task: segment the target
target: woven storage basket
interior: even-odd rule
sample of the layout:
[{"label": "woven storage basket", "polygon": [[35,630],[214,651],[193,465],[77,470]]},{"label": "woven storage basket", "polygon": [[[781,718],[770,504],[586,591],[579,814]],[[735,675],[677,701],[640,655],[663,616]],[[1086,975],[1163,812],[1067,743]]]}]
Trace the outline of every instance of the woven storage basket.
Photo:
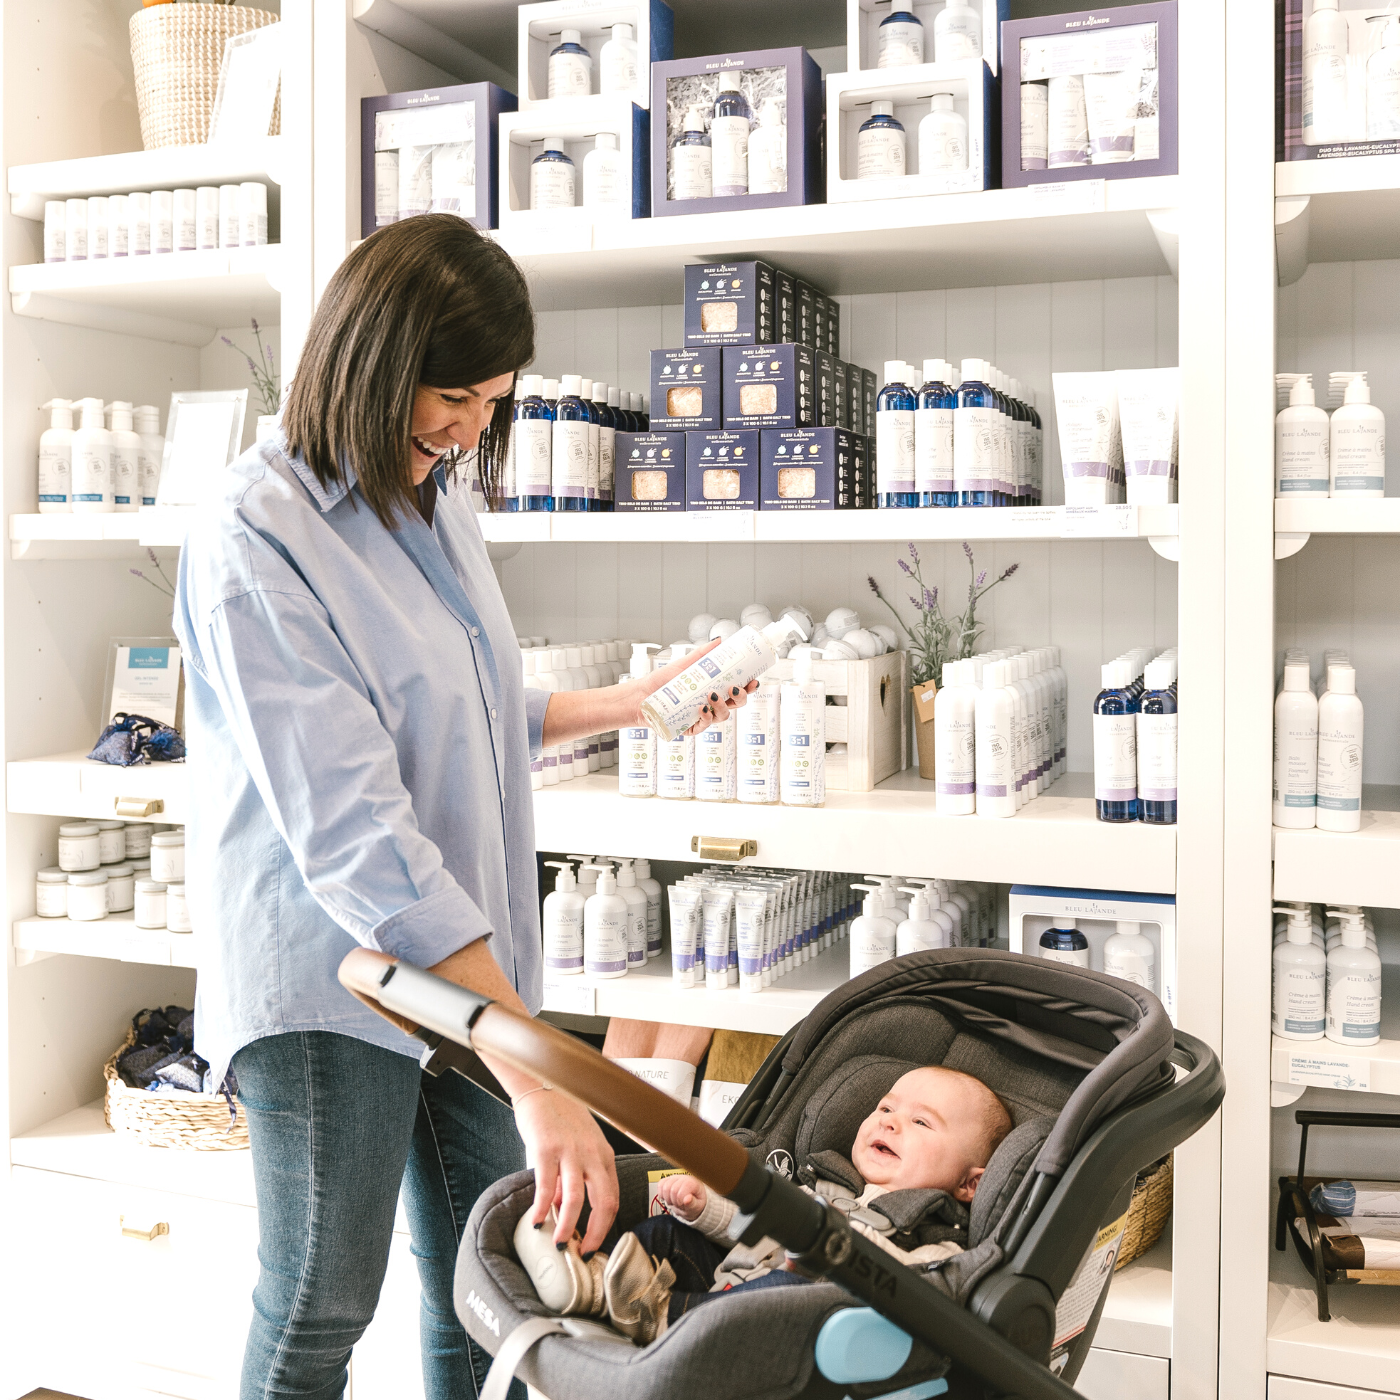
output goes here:
[{"label": "woven storage basket", "polygon": [[1173,1159],[1171,1154],[1139,1176],[1134,1187],[1126,1224],[1115,1269],[1120,1269],[1153,1247],[1159,1239],[1172,1209],[1173,1197]]},{"label": "woven storage basket", "polygon": [[121,1079],[116,1068],[117,1059],[135,1040],[135,1031],[130,1029],[122,1045],[104,1065],[106,1122],[114,1131],[129,1135],[150,1146],[207,1151],[243,1150],[249,1147],[246,1115],[236,1099],[237,1118],[230,1130],[230,1106],[222,1094],[159,1095],[128,1087]]},{"label": "woven storage basket", "polygon": [[[231,37],[279,21],[273,12],[222,3],[159,4],[136,12],[130,19],[131,45],[142,138],[145,149],[207,142],[225,43]],[[271,135],[280,133],[280,93],[271,126]]]}]

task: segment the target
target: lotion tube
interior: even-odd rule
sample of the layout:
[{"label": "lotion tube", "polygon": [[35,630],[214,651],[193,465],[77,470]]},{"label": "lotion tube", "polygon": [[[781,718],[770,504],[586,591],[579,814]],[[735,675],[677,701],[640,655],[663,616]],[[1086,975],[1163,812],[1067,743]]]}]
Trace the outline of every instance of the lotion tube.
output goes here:
[{"label": "lotion tube", "polygon": [[1085,73],[1082,79],[1085,98],[1091,164],[1128,162],[1134,159],[1139,74],[1136,69],[1106,73]]},{"label": "lotion tube", "polygon": [[1112,503],[1111,479],[1116,455],[1114,439],[1118,415],[1115,375],[1111,372],[1056,372],[1052,377],[1054,387],[1064,480],[1066,505],[1094,505]]},{"label": "lotion tube", "polygon": [[734,904],[734,892],[732,888],[710,887],[704,889],[702,895],[702,923],[704,943],[705,985],[707,990],[724,990],[729,984],[729,953]]},{"label": "lotion tube", "polygon": [[1175,498],[1178,436],[1179,368],[1114,372],[1120,427],[1127,504],[1171,504]]},{"label": "lotion tube", "polygon": [[675,985],[682,988],[693,988],[699,985],[699,974],[702,960],[701,945],[701,892],[697,886],[676,883],[668,889],[670,915],[672,972]]}]

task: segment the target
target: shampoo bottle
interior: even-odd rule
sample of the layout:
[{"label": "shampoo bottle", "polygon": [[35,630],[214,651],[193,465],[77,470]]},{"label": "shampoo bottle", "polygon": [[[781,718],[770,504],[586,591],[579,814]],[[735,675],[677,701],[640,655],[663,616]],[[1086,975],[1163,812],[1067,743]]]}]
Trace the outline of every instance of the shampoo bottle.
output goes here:
[{"label": "shampoo bottle", "polygon": [[1039,939],[1040,956],[1044,959],[1087,969],[1090,965],[1090,953],[1087,939],[1076,927],[1074,918],[1059,919],[1056,925],[1046,930]]},{"label": "shampoo bottle", "polygon": [[546,897],[542,906],[543,947],[546,970],[565,975],[580,974],[584,969],[584,917],[585,899],[578,889],[571,864],[563,861],[549,861],[544,863],[558,870],[554,892]]},{"label": "shampoo bottle", "polygon": [[549,511],[553,509],[552,482],[552,444],[553,410],[542,397],[544,382],[540,375],[523,376],[524,397],[518,402],[513,430],[516,496],[520,511]]},{"label": "shampoo bottle", "polygon": [[574,161],[564,152],[563,137],[547,135],[544,139],[542,152],[532,160],[530,171],[530,209],[535,210],[574,208],[576,201]]},{"label": "shampoo bottle", "polygon": [[629,906],[618,892],[616,879],[610,870],[599,866],[590,866],[597,877],[597,892],[586,900],[584,908],[584,971],[591,976],[608,979],[624,976],[628,969]]},{"label": "shampoo bottle", "polygon": [[[654,721],[653,728],[657,735],[657,796],[665,798],[688,800],[694,797],[694,737],[680,730],[674,738],[666,737],[665,731],[657,730]],[[672,646],[670,655],[673,660],[685,655],[691,650],[689,644],[676,643]],[[642,714],[650,720],[651,715],[646,708],[647,702],[643,702]]]},{"label": "shampoo bottle", "polygon": [[852,888],[866,890],[862,914],[851,923],[850,931],[849,976],[854,978],[892,959],[896,954],[896,924],[884,915],[880,886],[853,883]]},{"label": "shampoo bottle", "polygon": [[954,412],[957,402],[957,391],[950,386],[955,373],[949,362],[939,359],[924,360],[924,382],[918,394],[914,433],[915,483],[921,507],[950,507],[958,504],[954,476]]},{"label": "shampoo bottle", "polygon": [[953,93],[934,93],[931,98],[931,111],[920,120],[918,132],[919,146],[919,174],[924,175],[931,173],[965,171],[968,167],[968,121],[955,110]]},{"label": "shampoo bottle", "polygon": [[591,415],[581,397],[582,381],[580,376],[570,374],[562,377],[562,392],[556,406],[552,431],[552,456],[551,493],[555,512],[586,512],[589,475]]},{"label": "shampoo bottle", "polygon": [[870,103],[870,115],[860,126],[857,137],[856,179],[901,178],[907,172],[905,127],[894,117],[894,103],[884,100],[875,100]]},{"label": "shampoo bottle", "polygon": [[[657,740],[654,730],[639,721],[620,730],[619,775],[619,794],[631,797],[648,797],[657,795]],[[631,678],[635,681],[650,675],[652,667],[650,651],[659,649],[659,644],[632,643]]]},{"label": "shampoo bottle", "polygon": [[1317,792],[1316,824],[1319,829],[1334,832],[1353,832],[1360,829],[1363,746],[1363,707],[1355,689],[1355,669],[1349,665],[1328,666],[1327,690],[1318,705]]},{"label": "shampoo bottle", "polygon": [[1318,737],[1318,701],[1311,688],[1308,659],[1285,662],[1283,685],[1276,699],[1274,716],[1273,783],[1273,825],[1293,829],[1307,829],[1316,826]]},{"label": "shampoo bottle", "polygon": [[1338,11],[1338,0],[1314,0],[1312,12],[1303,28],[1302,59],[1302,126],[1304,143],[1311,145],[1325,144],[1346,140],[1348,133],[1348,23]]},{"label": "shampoo bottle", "polygon": [[961,363],[961,378],[954,415],[954,476],[958,503],[964,506],[989,506],[995,504],[995,420],[996,410],[992,392],[984,380],[989,367],[981,359],[966,359]]},{"label": "shampoo bottle", "polygon": [[51,413],[50,427],[41,434],[39,441],[38,472],[38,513],[72,513],[71,495],[73,478],[73,422],[71,401],[55,398],[40,406]]},{"label": "shampoo bottle", "polygon": [[1330,911],[1338,913],[1341,923],[1342,941],[1327,954],[1327,1001],[1325,1034],[1328,1040],[1350,1047],[1363,1047],[1377,1044],[1380,1038],[1381,996],[1381,964],[1377,951],[1367,946],[1362,915],[1354,912]]},{"label": "shampoo bottle", "polygon": [[951,947],[951,922],[946,915],[936,918],[930,907],[927,890],[908,887],[901,887],[911,896],[908,917],[896,926],[896,956],[932,949]]},{"label": "shampoo bottle", "polygon": [[1002,660],[988,664],[983,670],[983,684],[975,699],[976,815],[1002,818],[1015,816],[1017,804],[1014,780],[1014,697],[1008,686],[1008,664]]},{"label": "shampoo bottle", "polygon": [[913,11],[897,0],[893,0],[890,14],[880,21],[877,31],[877,46],[876,68],[881,69],[922,64],[924,60],[924,26]]},{"label": "shampoo bottle", "polygon": [[982,22],[980,14],[967,0],[950,0],[934,20],[934,60],[939,63],[981,58],[982,54]]},{"label": "shampoo bottle", "polygon": [[592,408],[598,420],[598,464],[596,509],[612,511],[614,503],[615,455],[616,443],[616,418],[608,402],[610,390],[608,385],[599,380],[593,380]]},{"label": "shampoo bottle", "polygon": [[731,69],[720,74],[710,131],[713,191],[716,197],[744,195],[748,193],[748,149],[752,114],[750,106],[741,89],[742,70]]},{"label": "shampoo bottle", "polygon": [[1145,688],[1137,718],[1137,782],[1140,819],[1147,824],[1175,824],[1177,819],[1177,701],[1172,685],[1175,666],[1169,658],[1159,658],[1148,663],[1145,672]]},{"label": "shampoo bottle", "polygon": [[1352,498],[1382,498],[1385,493],[1385,425],[1383,412],[1372,404],[1365,371],[1332,376],[1332,393],[1336,393],[1341,378],[1346,380],[1343,404],[1332,414],[1330,426],[1330,453],[1331,495]]},{"label": "shampoo bottle", "polygon": [[1119,823],[1132,821],[1137,800],[1136,701],[1129,690],[1131,661],[1118,660],[1102,666],[1102,688],[1093,706],[1094,776],[1097,820]]},{"label": "shampoo bottle", "polygon": [[1367,61],[1366,78],[1367,139],[1393,140],[1400,136],[1400,17],[1392,13],[1385,23],[1380,47]]},{"label": "shampoo bottle", "polygon": [[632,970],[644,967],[647,960],[647,901],[645,892],[638,888],[635,873],[629,858],[618,861],[619,869],[616,877],[618,893],[628,905],[627,958],[628,969]]},{"label": "shampoo bottle", "polygon": [[765,676],[757,690],[737,713],[737,798],[740,802],[771,805],[779,801],[779,718],[781,685],[775,678]]},{"label": "shampoo bottle", "polygon": [[885,383],[876,400],[875,433],[877,505],[883,508],[916,507],[921,503],[916,489],[915,426],[917,399],[908,383],[913,371],[902,360],[885,362]]},{"label": "shampoo bottle", "polygon": [[1330,490],[1330,430],[1327,412],[1316,405],[1311,375],[1298,375],[1290,380],[1288,405],[1278,413],[1276,420],[1276,495],[1281,498],[1299,495],[1326,497]]},{"label": "shampoo bottle", "polygon": [[787,187],[787,147],[788,135],[782,106],[776,99],[768,98],[760,109],[759,125],[750,135],[748,151],[748,186],[750,194],[786,193]]},{"label": "shampoo bottle", "polygon": [[611,132],[599,132],[595,138],[594,148],[584,155],[582,174],[582,204],[597,214],[618,213],[625,217],[631,214],[630,190],[624,172],[616,135]]},{"label": "shampoo bottle", "polygon": [[1150,992],[1156,992],[1155,964],[1156,950],[1151,940],[1141,933],[1139,924],[1131,921],[1117,921],[1115,933],[1106,940],[1103,953],[1105,973],[1137,985]]},{"label": "shampoo bottle", "polygon": [[138,511],[141,503],[139,460],[142,446],[140,437],[133,427],[133,405],[129,402],[117,401],[105,406],[111,415],[112,460],[112,485],[115,511],[126,513]]},{"label": "shampoo bottle", "polygon": [[824,654],[816,648],[803,647],[792,650],[793,680],[782,685],[780,708],[780,799],[783,805],[803,807],[822,807],[825,800],[825,686],[813,673],[814,660]]},{"label": "shampoo bottle", "polygon": [[630,94],[638,90],[638,47],[631,24],[618,23],[611,26],[611,36],[602,46],[599,55],[600,92],[604,94]]},{"label": "shampoo bottle", "polygon": [[671,167],[673,182],[673,197],[676,201],[711,197],[713,193],[713,153],[711,138],[706,129],[704,108],[696,104],[688,109],[682,133],[678,136],[671,149]]},{"label": "shampoo bottle", "polygon": [[1276,943],[1273,950],[1272,1005],[1272,1033],[1283,1039],[1308,1041],[1322,1039],[1326,1028],[1327,955],[1313,940],[1310,908],[1306,905],[1301,908],[1277,907],[1274,912],[1287,916],[1285,941]]},{"label": "shampoo bottle", "polygon": [[561,31],[561,41],[549,54],[547,65],[547,95],[548,99],[589,96],[592,85],[591,75],[592,63],[591,56],[581,43],[580,30],[566,28]]},{"label": "shampoo bottle", "polygon": [[80,426],[74,433],[72,441],[73,483],[72,509],[74,513],[113,513],[115,508],[112,480],[112,435],[105,429],[102,399],[89,397],[77,402],[81,412]]},{"label": "shampoo bottle", "polygon": [[713,723],[696,737],[696,799],[705,801],[732,802],[736,799],[737,779],[736,746],[736,718],[731,715],[722,723]]},{"label": "shampoo bottle", "polygon": [[646,858],[637,858],[633,863],[638,888],[642,891],[647,901],[647,959],[659,957],[663,950],[663,897],[661,884],[651,876],[650,863]]},{"label": "shampoo bottle", "polygon": [[935,697],[935,742],[936,810],[941,817],[974,814],[977,809],[976,786],[976,709],[978,692],[973,681],[972,662],[956,661],[944,665],[943,687]]}]

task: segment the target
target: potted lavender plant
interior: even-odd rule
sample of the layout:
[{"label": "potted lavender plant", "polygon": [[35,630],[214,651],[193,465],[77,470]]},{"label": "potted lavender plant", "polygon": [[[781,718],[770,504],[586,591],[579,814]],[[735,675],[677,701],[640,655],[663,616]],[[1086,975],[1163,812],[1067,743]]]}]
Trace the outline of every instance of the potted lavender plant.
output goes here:
[{"label": "potted lavender plant", "polygon": [[224,344],[244,355],[251,377],[254,392],[260,401],[261,412],[256,419],[255,441],[261,441],[273,435],[279,427],[280,387],[272,347],[263,344],[258,323],[254,317],[250,322],[258,352],[255,356],[236,344],[226,335],[220,337]]}]

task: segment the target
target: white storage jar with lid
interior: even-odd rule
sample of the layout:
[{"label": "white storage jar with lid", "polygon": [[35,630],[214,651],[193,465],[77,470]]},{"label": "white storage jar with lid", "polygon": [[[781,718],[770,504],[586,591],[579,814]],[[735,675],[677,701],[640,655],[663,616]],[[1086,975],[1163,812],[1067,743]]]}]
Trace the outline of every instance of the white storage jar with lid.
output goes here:
[{"label": "white storage jar with lid", "polygon": [[124,858],[128,860],[139,857],[149,857],[151,840],[154,829],[151,823],[127,823],[124,828]]},{"label": "white storage jar with lid", "polygon": [[70,873],[96,870],[100,864],[99,827],[95,822],[62,823],[59,828],[58,863],[60,868]]},{"label": "white storage jar with lid", "polygon": [[184,882],[184,830],[156,832],[151,839],[151,877],[163,883]]},{"label": "white storage jar with lid", "polygon": [[46,918],[61,918],[67,916],[67,893],[68,873],[57,867],[49,867],[36,873],[36,916]]},{"label": "white storage jar with lid", "polygon": [[167,896],[165,884],[145,877],[134,881],[135,925],[142,929],[162,929],[166,927]]},{"label": "white storage jar with lid", "polygon": [[192,925],[189,914],[184,882],[177,882],[166,885],[166,925],[171,933],[192,933]]},{"label": "white storage jar with lid", "polygon": [[107,886],[108,908],[109,913],[126,912],[132,910],[134,903],[134,888],[135,872],[130,864],[121,862],[102,867],[102,873],[106,874],[108,882]]},{"label": "white storage jar with lid", "polygon": [[68,886],[68,919],[76,921],[93,921],[105,919],[108,913],[107,900],[108,877],[103,871],[77,871],[70,875]]},{"label": "white storage jar with lid", "polygon": [[125,847],[124,822],[113,820],[101,820],[96,823],[98,828],[100,863],[106,865],[122,861],[125,857]]}]

